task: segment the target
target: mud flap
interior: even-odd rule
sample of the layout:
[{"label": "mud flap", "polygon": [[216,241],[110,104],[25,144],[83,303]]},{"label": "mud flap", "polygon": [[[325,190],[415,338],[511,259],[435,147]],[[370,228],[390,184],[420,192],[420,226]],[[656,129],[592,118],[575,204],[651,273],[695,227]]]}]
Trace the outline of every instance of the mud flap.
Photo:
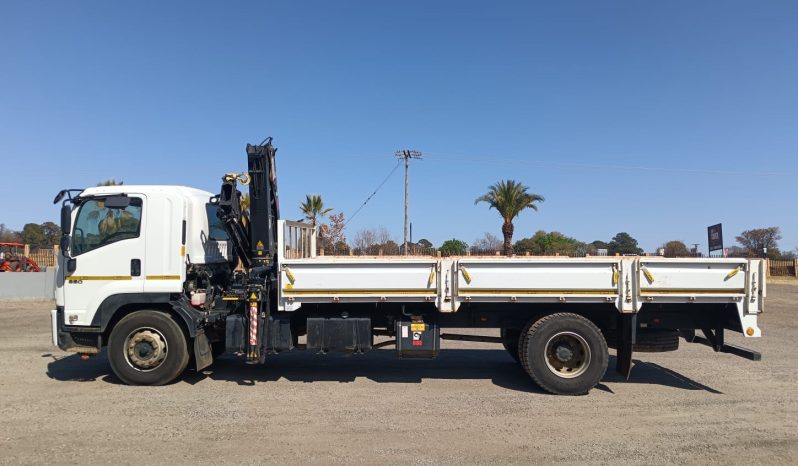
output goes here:
[{"label": "mud flap", "polygon": [[246,344],[245,339],[245,320],[243,315],[229,315],[226,319],[226,351],[237,354],[244,353]]},{"label": "mud flap", "polygon": [[199,331],[194,339],[194,351],[196,370],[200,371],[210,366],[213,362],[213,358],[210,345],[207,337],[203,330]]},{"label": "mud flap", "polygon": [[636,340],[637,314],[618,314],[618,321],[616,368],[616,372],[623,375],[628,381],[632,367],[633,348]]}]

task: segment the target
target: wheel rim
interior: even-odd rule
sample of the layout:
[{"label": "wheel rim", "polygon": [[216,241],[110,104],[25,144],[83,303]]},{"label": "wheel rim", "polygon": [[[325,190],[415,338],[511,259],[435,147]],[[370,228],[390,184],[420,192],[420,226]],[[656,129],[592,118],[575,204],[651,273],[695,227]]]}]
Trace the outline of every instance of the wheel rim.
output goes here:
[{"label": "wheel rim", "polygon": [[125,357],[127,362],[133,369],[143,372],[148,372],[156,369],[162,365],[166,358],[168,347],[166,340],[162,333],[154,328],[144,327],[132,331],[127,337],[125,341]]},{"label": "wheel rim", "polygon": [[590,364],[591,358],[591,354],[589,346],[583,337],[573,332],[560,332],[551,337],[546,344],[545,357],[546,365],[551,372],[559,377],[571,379],[580,376],[586,371]]}]

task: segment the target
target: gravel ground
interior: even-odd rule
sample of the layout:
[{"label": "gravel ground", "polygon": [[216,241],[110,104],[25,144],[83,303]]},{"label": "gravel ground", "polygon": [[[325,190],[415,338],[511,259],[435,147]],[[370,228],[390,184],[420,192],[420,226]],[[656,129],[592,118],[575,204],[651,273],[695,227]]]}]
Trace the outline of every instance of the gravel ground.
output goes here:
[{"label": "gravel ground", "polygon": [[318,356],[297,352],[273,357],[266,366],[248,366],[230,355],[221,358],[204,374],[190,373],[177,383],[163,387],[127,387],[114,378],[104,354],[87,361],[50,347],[49,302],[0,302],[0,463],[118,463],[150,462],[274,463],[547,463],[654,464],[677,463],[798,463],[798,358],[796,354],[798,285],[789,283],[771,284],[765,314],[760,318],[765,337],[746,341],[734,333],[727,340],[762,351],[763,361],[753,362],[725,354],[715,354],[706,346],[685,344],[675,353],[639,354],[629,382],[610,371],[598,389],[583,397],[560,397],[543,394],[505,352],[494,345],[447,341],[440,357],[433,361],[398,361],[389,348],[361,356]]}]

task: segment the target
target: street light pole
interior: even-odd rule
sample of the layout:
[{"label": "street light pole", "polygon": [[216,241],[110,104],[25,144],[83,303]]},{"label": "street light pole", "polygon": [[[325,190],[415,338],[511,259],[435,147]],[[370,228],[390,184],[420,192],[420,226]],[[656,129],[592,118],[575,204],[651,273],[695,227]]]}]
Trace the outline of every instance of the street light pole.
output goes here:
[{"label": "street light pole", "polygon": [[399,159],[403,159],[405,166],[405,182],[404,205],[404,239],[403,243],[404,255],[408,255],[408,203],[409,181],[409,165],[410,159],[421,159],[423,154],[419,151],[411,150],[401,150],[395,152],[395,156]]}]

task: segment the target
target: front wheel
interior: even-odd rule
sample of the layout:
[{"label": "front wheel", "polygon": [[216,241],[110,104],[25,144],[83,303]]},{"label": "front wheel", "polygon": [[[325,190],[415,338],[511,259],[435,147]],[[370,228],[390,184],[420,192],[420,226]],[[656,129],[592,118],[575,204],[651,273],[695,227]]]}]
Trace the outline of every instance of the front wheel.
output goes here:
[{"label": "front wheel", "polygon": [[186,368],[189,361],[188,344],[187,339],[177,322],[168,313],[156,311],[137,311],[122,318],[113,329],[110,335],[108,347],[109,362],[115,374],[125,383],[131,385],[163,385],[176,379]]},{"label": "front wheel", "polygon": [[565,313],[559,313],[546,316],[536,321],[530,322],[521,334],[519,351],[522,365],[534,381],[542,388],[551,393],[561,395],[580,395],[586,393],[600,382],[606,371],[609,357],[606,341],[600,330],[589,320],[577,314]]}]

